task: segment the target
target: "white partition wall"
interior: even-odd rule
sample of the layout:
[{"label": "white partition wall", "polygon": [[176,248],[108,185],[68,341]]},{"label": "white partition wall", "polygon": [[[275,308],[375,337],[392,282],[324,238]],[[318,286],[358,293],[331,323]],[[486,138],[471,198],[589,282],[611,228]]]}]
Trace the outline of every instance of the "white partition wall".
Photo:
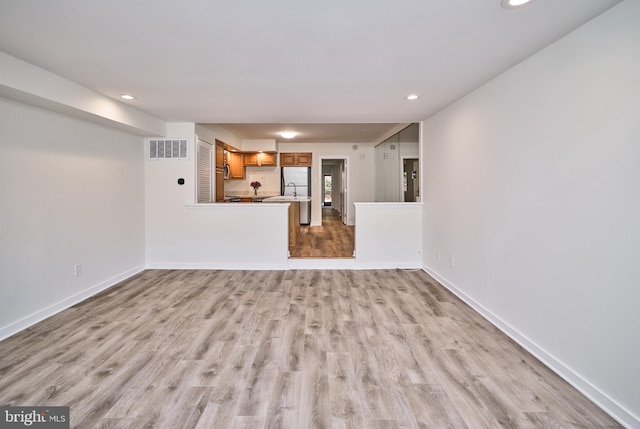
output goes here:
[{"label": "white partition wall", "polygon": [[181,221],[173,228],[169,225],[151,225],[158,230],[152,236],[153,243],[148,256],[148,268],[215,269],[287,269],[288,231],[288,204],[245,203],[243,204],[221,203],[189,204],[176,209],[176,215]]},{"label": "white partition wall", "polygon": [[422,204],[416,203],[355,203],[356,211],[355,244],[356,258],[356,268],[360,269],[379,268],[422,268],[422,240]]}]

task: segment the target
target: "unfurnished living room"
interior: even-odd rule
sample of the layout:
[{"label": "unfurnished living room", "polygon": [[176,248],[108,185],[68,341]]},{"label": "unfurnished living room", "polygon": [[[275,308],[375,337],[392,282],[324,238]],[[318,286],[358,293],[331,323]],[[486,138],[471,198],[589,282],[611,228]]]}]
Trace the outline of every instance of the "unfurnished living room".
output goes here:
[{"label": "unfurnished living room", "polygon": [[0,427],[151,428],[640,428],[640,296],[638,264],[640,241],[640,0],[503,0],[324,2],[226,2],[215,0],[136,2],[62,2],[0,2]]}]

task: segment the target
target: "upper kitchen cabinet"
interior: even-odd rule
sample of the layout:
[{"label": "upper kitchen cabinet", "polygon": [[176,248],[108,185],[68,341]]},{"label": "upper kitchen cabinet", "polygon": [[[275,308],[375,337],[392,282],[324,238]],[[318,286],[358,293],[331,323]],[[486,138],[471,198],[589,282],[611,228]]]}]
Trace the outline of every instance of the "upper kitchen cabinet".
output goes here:
[{"label": "upper kitchen cabinet", "polygon": [[276,152],[258,152],[248,153],[244,152],[244,166],[277,166]]},{"label": "upper kitchen cabinet", "polygon": [[228,151],[227,155],[229,170],[229,179],[245,179],[244,158],[244,154]]},{"label": "upper kitchen cabinet", "polygon": [[304,152],[299,152],[295,153],[280,153],[280,165],[284,167],[285,166],[312,166],[312,153]]}]

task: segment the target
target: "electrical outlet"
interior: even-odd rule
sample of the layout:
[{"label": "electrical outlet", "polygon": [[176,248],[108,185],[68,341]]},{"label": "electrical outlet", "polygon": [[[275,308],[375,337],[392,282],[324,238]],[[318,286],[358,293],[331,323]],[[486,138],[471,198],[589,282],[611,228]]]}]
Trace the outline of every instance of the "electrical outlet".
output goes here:
[{"label": "electrical outlet", "polygon": [[439,249],[438,254],[438,260],[441,260],[441,252]]},{"label": "electrical outlet", "polygon": [[361,160],[364,160],[365,158],[365,153],[360,153],[359,155]]},{"label": "electrical outlet", "polygon": [[451,268],[455,268],[455,259],[452,255],[450,258],[450,264]]},{"label": "electrical outlet", "polygon": [[74,265],[74,276],[77,277],[81,276],[82,274],[82,266],[81,264],[78,264]]}]

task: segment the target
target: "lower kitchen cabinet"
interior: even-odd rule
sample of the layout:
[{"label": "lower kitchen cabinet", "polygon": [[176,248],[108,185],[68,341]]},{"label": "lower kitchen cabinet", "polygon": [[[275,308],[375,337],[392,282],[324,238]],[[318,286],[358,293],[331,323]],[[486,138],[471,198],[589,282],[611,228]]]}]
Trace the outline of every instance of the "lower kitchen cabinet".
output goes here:
[{"label": "lower kitchen cabinet", "polygon": [[224,202],[224,170],[220,168],[216,168],[215,173],[215,202]]},{"label": "lower kitchen cabinet", "polygon": [[300,203],[296,202],[290,203],[288,212],[289,214],[288,218],[289,240],[289,247],[294,247],[297,243],[297,239],[299,235],[300,231]]}]

